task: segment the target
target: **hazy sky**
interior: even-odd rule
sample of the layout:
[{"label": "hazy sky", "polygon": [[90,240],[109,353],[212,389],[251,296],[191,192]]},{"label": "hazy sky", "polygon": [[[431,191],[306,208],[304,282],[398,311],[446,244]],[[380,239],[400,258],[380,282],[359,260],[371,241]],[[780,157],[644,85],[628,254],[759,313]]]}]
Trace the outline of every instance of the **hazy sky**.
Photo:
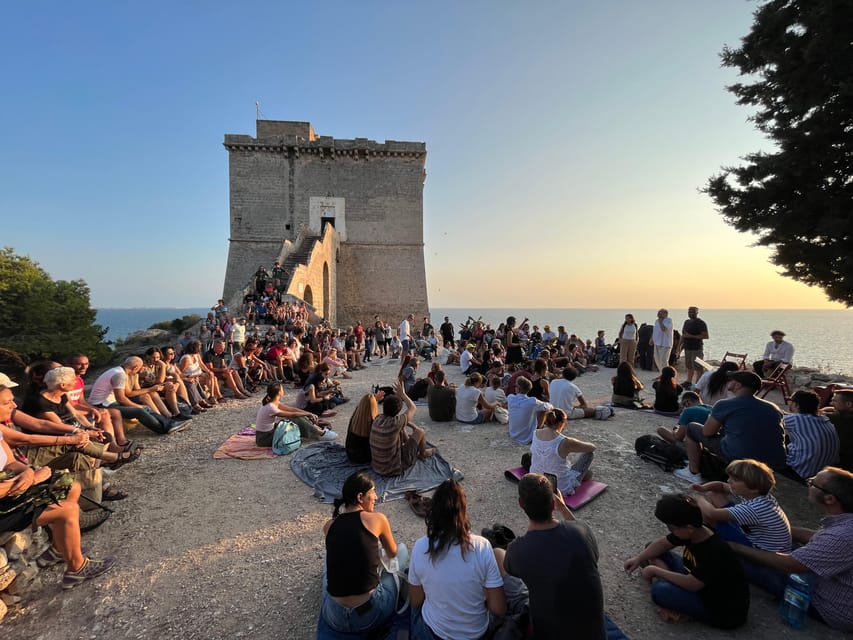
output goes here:
[{"label": "hazy sky", "polygon": [[723,45],[737,45],[750,26],[755,3],[744,0],[466,2],[221,2],[165,2],[8,2],[0,29],[3,143],[0,149],[0,243],[33,257],[56,278],[87,280],[94,306],[206,306],[220,296],[228,247],[228,157],[222,143],[224,133],[255,134],[255,100],[266,119],[310,121],[320,136],[425,141],[428,150],[424,232],[430,302],[433,307],[578,307],[835,308],[820,291],[782,278],[753,239],[728,227],[699,189],[718,168],[767,145],[724,87],[737,77],[718,65]]}]

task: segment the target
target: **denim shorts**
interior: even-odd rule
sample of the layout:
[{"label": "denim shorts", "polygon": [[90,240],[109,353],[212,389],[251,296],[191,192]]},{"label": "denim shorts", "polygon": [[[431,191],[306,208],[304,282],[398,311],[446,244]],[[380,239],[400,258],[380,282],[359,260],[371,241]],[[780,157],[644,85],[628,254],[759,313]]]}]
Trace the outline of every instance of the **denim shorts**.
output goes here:
[{"label": "denim shorts", "polygon": [[475,425],[485,423],[485,414],[482,410],[478,410],[478,414],[477,418],[471,421],[459,420],[458,418],[457,421],[462,423]]},{"label": "denim shorts", "polygon": [[[332,598],[324,587],[321,608],[321,615],[324,620],[333,630],[343,633],[356,633],[374,629],[384,624],[392,617],[395,612],[397,597],[397,590],[393,575],[384,572],[369,601],[369,606],[362,605],[356,608],[344,607]],[[361,612],[355,611],[360,608]]]}]

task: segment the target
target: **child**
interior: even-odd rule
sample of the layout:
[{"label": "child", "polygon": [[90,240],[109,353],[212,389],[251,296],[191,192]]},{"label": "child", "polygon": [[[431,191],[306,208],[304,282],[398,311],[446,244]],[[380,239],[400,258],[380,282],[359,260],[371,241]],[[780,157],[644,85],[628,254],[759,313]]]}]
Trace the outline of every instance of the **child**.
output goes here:
[{"label": "child", "polygon": [[[639,554],[625,561],[624,568],[628,574],[642,567],[642,577],[653,584],[651,591],[653,601],[662,608],[661,617],[670,618],[683,614],[714,627],[732,629],[743,625],[746,621],[750,599],[750,592],[741,567],[734,553],[724,541],[703,524],[702,512],[695,500],[683,494],[673,494],[662,497],[656,505],[655,516],[670,529],[670,534],[650,544]],[[670,551],[677,546],[685,547],[681,558]]]}]

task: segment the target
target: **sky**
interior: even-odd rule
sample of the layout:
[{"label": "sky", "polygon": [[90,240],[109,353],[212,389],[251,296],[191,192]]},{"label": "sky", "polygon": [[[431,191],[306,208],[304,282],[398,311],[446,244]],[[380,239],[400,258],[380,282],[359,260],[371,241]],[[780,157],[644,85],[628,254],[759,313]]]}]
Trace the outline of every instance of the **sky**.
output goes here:
[{"label": "sky", "polygon": [[667,0],[401,2],[397,1],[217,2],[212,0],[127,2],[36,0],[7,4],[0,28],[0,120],[5,124],[0,154],[0,243],[36,260],[56,279],[85,279],[94,307],[208,307],[221,295],[229,238],[228,154],[221,144],[226,133],[255,135],[256,100],[264,119],[310,121],[319,136],[424,141],[428,152],[424,193],[424,235],[429,301],[432,307],[565,307],[842,308],[817,290],[782,277],[753,237],[730,228],[700,189],[723,166],[737,165],[745,154],[770,147],[724,87],[738,80],[734,70],[720,68],[722,46],[737,46],[750,27],[756,3],[746,0]]}]

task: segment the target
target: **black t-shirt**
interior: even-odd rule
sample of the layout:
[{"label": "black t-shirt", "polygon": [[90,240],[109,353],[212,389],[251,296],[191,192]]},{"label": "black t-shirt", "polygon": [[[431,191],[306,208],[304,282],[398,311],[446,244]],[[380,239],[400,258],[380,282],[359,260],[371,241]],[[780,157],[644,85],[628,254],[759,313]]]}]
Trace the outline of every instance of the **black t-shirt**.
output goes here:
[{"label": "black t-shirt", "polygon": [[454,329],[452,323],[448,322],[444,322],[440,327],[440,331],[443,337],[448,340],[452,340],[454,333]]},{"label": "black t-shirt", "polygon": [[203,357],[203,362],[209,364],[213,367],[218,369],[221,368],[226,368],[228,365],[225,352],[221,354],[217,354],[212,350],[208,350]]},{"label": "black t-shirt", "polygon": [[603,607],[603,593],[597,565],[598,551],[594,536],[587,525],[577,522],[563,522],[551,529],[527,532],[509,545],[504,562],[506,572],[523,580],[529,590],[531,619],[534,638],[575,638],[587,640],[602,640],[606,637]]},{"label": "black t-shirt", "polygon": [[[705,322],[698,318],[693,319],[688,319],[683,323],[682,334],[687,333],[699,335],[707,332],[707,326]],[[685,350],[698,350],[702,349],[703,343],[703,339],[683,337],[682,343]]]},{"label": "black t-shirt", "polygon": [[698,594],[709,613],[709,623],[717,628],[730,629],[741,626],[746,620],[750,602],[750,590],[741,566],[735,554],[727,544],[715,534],[701,542],[685,541],[670,533],[666,539],[674,546],[683,546],[683,559],[686,572],[705,584]]}]

